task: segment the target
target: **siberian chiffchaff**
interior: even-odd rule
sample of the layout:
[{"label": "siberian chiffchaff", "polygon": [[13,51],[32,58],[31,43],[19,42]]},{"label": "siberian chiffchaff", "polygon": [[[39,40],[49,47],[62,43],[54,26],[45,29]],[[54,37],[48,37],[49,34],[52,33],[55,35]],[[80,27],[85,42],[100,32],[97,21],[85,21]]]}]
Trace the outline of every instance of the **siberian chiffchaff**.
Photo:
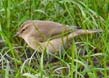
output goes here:
[{"label": "siberian chiffchaff", "polygon": [[25,41],[31,48],[40,52],[42,52],[46,49],[49,52],[58,52],[61,48],[63,45],[67,45],[74,37],[82,34],[89,34],[99,32],[101,32],[101,30],[91,30],[79,29],[78,30],[76,26],[71,26],[65,25],[58,23],[50,21],[33,20],[32,20],[29,20],[27,21],[22,24],[20,30],[15,34],[18,36],[25,40]]}]

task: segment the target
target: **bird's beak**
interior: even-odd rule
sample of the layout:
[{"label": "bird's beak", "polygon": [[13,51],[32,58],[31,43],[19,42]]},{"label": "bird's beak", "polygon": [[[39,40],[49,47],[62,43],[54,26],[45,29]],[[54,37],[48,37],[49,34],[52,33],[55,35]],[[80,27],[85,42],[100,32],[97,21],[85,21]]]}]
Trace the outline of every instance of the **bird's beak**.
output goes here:
[{"label": "bird's beak", "polygon": [[16,37],[19,36],[20,33],[18,32],[12,37]]}]

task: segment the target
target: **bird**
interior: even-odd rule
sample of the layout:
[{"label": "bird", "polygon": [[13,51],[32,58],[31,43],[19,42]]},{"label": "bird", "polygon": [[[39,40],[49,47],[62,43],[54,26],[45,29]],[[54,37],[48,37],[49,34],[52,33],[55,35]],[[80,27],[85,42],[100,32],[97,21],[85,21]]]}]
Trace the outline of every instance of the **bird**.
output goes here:
[{"label": "bird", "polygon": [[41,52],[45,52],[45,50],[50,53],[55,53],[59,52],[59,51],[63,46],[68,44],[73,38],[79,35],[86,34],[90,34],[100,32],[101,32],[103,31],[99,29],[93,30],[81,29],[77,27],[79,26],[71,26],[63,24],[60,23],[47,20],[29,20],[25,21],[25,22],[21,24],[21,26],[17,32],[16,35],[17,36],[23,39],[24,39],[24,40],[28,45],[28,46],[37,51],[43,53]]}]

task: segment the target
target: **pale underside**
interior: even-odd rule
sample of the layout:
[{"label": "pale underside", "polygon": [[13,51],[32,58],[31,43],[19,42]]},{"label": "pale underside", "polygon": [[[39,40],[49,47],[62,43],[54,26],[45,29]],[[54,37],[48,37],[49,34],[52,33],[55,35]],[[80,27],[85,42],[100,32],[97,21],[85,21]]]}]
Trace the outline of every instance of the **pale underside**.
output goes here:
[{"label": "pale underside", "polygon": [[[33,48],[34,50],[37,50],[38,52],[43,52],[46,51],[51,53],[51,52],[58,52],[64,45],[67,45],[70,44],[71,41],[74,37],[82,34],[91,34],[91,33],[95,33],[100,31],[97,30],[97,31],[94,30],[82,30],[82,29],[80,29],[74,32],[73,32],[68,35],[64,37],[61,37],[61,38],[56,38],[56,39],[48,40],[44,42],[39,42],[31,38],[27,38],[32,40],[26,40],[27,43],[31,48]],[[29,43],[28,41],[30,41]],[[33,44],[35,45],[33,46]],[[35,43],[35,44],[34,44]]]}]

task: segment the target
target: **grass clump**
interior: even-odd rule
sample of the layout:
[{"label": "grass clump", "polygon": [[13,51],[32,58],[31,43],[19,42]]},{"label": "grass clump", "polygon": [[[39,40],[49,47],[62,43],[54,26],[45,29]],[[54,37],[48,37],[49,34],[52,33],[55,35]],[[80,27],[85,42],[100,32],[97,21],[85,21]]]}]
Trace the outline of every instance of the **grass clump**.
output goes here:
[{"label": "grass clump", "polygon": [[[39,77],[46,78],[56,78],[54,77],[63,78],[108,78],[109,76],[109,66],[108,68],[109,60],[108,62],[109,56],[108,58],[109,52],[109,46],[108,48],[109,42],[109,30],[109,22],[108,24],[109,18],[109,13],[108,15],[109,9],[109,1],[107,0],[93,0],[63,0],[1,0],[0,3],[0,78],[29,78],[27,77],[34,78],[41,78]],[[23,40],[18,38],[13,37],[20,26],[24,21],[29,20],[29,19],[42,20],[49,20],[69,25],[75,25],[79,26],[84,29],[103,29],[104,32],[100,34],[91,35],[87,36],[80,36],[75,38],[74,41],[75,44],[72,45],[71,49],[67,50],[65,50],[61,56],[54,56],[59,60],[58,62],[50,63],[44,62],[45,57],[43,54],[41,55],[38,53],[27,47]]]}]

